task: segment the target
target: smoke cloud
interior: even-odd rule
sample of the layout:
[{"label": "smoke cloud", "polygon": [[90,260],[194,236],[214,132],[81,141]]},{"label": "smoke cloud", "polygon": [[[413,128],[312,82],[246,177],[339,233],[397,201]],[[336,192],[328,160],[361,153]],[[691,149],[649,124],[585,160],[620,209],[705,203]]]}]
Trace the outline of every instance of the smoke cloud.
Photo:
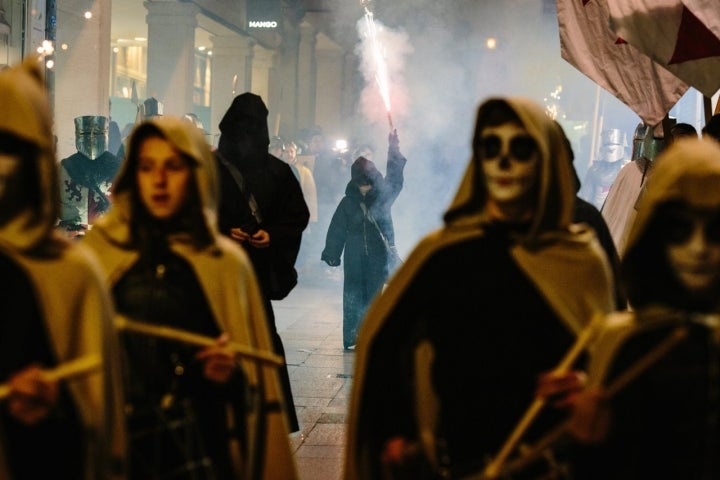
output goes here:
[{"label": "smoke cloud", "polygon": [[[409,159],[405,171],[405,186],[393,208],[397,245],[404,256],[420,238],[442,224],[442,215],[452,199],[470,156],[471,138],[477,106],[490,96],[520,95],[531,98],[554,114],[564,128],[573,145],[579,178],[584,179],[590,160],[590,141],[595,129],[620,128],[631,138],[640,117],[561,58],[555,2],[546,0],[456,0],[445,2],[433,0],[375,0],[370,6],[378,33],[378,39],[388,70],[392,119],[399,136],[401,151]],[[348,131],[348,138],[371,142],[376,148],[375,162],[383,172],[389,127],[385,108],[375,77],[377,69],[364,28],[364,11],[359,0],[338,0],[334,11],[337,32],[357,31],[356,54],[358,58],[358,110],[353,133]],[[696,97],[689,92],[670,114],[695,125]],[[495,41],[494,49],[487,46],[490,39]]]}]

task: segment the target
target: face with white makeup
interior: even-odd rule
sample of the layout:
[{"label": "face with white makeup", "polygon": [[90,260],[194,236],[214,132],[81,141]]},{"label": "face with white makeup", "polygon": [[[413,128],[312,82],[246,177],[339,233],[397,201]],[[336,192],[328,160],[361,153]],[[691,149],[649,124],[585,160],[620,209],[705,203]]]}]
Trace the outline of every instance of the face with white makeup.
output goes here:
[{"label": "face with white makeup", "polygon": [[677,208],[670,210],[666,222],[666,230],[667,234],[665,239],[667,260],[670,267],[678,281],[691,294],[702,294],[718,283],[720,276],[720,212],[710,210],[706,211],[688,208]]},{"label": "face with white makeup", "polygon": [[488,193],[488,210],[493,217],[500,220],[515,221],[526,221],[532,216],[536,187],[538,181],[539,153],[535,142],[525,129],[519,123],[512,122],[483,128],[477,148],[481,166]]}]

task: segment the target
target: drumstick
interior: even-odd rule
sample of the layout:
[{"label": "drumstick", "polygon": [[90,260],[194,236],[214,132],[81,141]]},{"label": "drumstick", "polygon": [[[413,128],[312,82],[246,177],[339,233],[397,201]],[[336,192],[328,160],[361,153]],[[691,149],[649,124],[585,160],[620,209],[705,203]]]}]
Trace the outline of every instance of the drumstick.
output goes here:
[{"label": "drumstick", "polygon": [[[186,344],[205,347],[218,345],[216,339],[172,327],[143,323],[132,320],[117,314],[115,321],[116,328],[148,336],[157,337]],[[278,366],[285,366],[284,360],[281,356],[271,353],[263,352],[249,346],[243,345],[236,342],[228,342],[227,347],[239,356],[255,359]]]},{"label": "drumstick", "polygon": [[[623,388],[655,363],[661,359],[684,339],[688,334],[687,327],[678,327],[664,339],[647,352],[618,376],[605,388],[606,396],[609,400]],[[520,458],[509,463],[502,473],[505,475],[522,470],[532,461],[540,457],[543,452],[562,438],[569,429],[570,421],[568,420],[556,427],[543,437],[533,446],[527,449],[527,453]]]},{"label": "drumstick", "polygon": [[[513,431],[503,445],[498,454],[487,466],[483,474],[483,478],[497,478],[505,461],[536,417],[544,406],[546,402],[545,398],[541,397],[537,397],[533,401]],[[578,358],[593,337],[595,333],[596,328],[605,316],[597,313],[591,322],[580,334],[570,349],[552,372],[556,374],[561,374],[566,372]]]},{"label": "drumstick", "polygon": [[[91,373],[99,369],[101,365],[101,361],[99,355],[86,355],[63,363],[54,368],[50,369],[42,370],[42,374],[45,379],[49,381],[57,381],[71,378]],[[5,399],[11,392],[11,387],[6,383],[0,385],[0,400]]]}]

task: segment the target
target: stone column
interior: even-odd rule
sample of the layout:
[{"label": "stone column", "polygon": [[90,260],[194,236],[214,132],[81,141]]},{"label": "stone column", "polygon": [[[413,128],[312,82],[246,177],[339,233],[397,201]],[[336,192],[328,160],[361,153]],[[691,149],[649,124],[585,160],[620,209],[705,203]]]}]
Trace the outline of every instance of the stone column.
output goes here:
[{"label": "stone column", "polygon": [[[55,133],[58,138],[58,158],[63,158],[76,152],[74,118],[83,115],[96,115],[109,116],[109,110],[111,7],[111,0],[98,0],[88,4],[77,1],[58,2],[57,15],[57,35],[58,43],[55,47],[55,88],[54,93]],[[91,18],[84,18],[85,11],[91,12]]]},{"label": "stone column", "polygon": [[146,17],[148,29],[147,76],[147,94],[156,98],[164,104],[164,114],[181,116],[193,110],[193,86],[195,63],[194,53],[195,43],[195,31],[199,9],[195,4],[175,1],[156,1],[143,2],[148,12]]},{"label": "stone column", "polygon": [[269,111],[269,132],[271,137],[277,135],[288,137],[287,128],[282,125],[287,121],[285,116],[282,112],[282,107],[281,102],[285,92],[283,69],[283,57],[278,49],[272,55],[272,65],[269,71],[268,97],[265,101]]},{"label": "stone column", "polygon": [[330,42],[323,42],[324,47],[317,50],[317,61],[316,72],[318,88],[312,91],[317,91],[316,102],[312,105],[315,109],[313,113],[317,123],[324,126],[325,133],[339,135],[347,126],[343,122],[343,113],[341,107],[344,103],[343,92],[347,90],[344,86],[353,84],[345,75],[348,70],[346,66],[344,53],[340,47]]},{"label": "stone column", "polygon": [[313,126],[316,122],[316,110],[317,80],[318,76],[316,58],[316,43],[317,29],[311,24],[307,22],[303,22],[300,26],[300,43],[298,53],[297,86],[297,118],[300,128],[309,127]]},{"label": "stone column", "polygon": [[217,146],[217,139],[220,132],[218,126],[220,121],[231,104],[235,96],[250,90],[251,74],[254,41],[250,38],[233,35],[211,37],[212,44],[211,103],[211,125],[207,125],[206,129],[212,133],[213,145]]},{"label": "stone column", "polygon": [[269,75],[273,65],[273,58],[274,52],[259,45],[255,45],[252,66],[252,73],[250,91],[262,97],[267,106],[269,94]]},{"label": "stone column", "polygon": [[284,23],[282,43],[275,56],[275,66],[270,79],[273,88],[270,92],[272,96],[270,109],[270,128],[273,135],[277,130],[285,139],[292,139],[296,135],[298,91],[298,54],[300,39],[300,34],[296,23],[288,19]]}]

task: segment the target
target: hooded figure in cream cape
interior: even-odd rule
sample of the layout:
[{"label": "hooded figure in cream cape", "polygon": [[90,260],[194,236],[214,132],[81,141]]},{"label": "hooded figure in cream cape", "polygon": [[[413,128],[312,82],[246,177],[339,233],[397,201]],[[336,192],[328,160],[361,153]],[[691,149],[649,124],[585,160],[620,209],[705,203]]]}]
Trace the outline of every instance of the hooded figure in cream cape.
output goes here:
[{"label": "hooded figure in cream cape", "polygon": [[[95,225],[83,241],[98,252],[119,313],[138,321],[160,324],[213,338],[225,332],[231,342],[245,346],[262,355],[272,356],[272,343],[256,278],[247,255],[231,240],[217,233],[215,214],[218,194],[214,159],[201,131],[185,120],[171,117],[158,117],[140,124],[131,135],[125,162],[114,184],[112,208]],[[201,428],[202,450],[214,460],[219,478],[295,479],[296,471],[290,448],[288,427],[283,410],[284,403],[278,381],[278,366],[247,357],[240,357],[234,374],[225,384],[211,383],[193,359],[194,352],[179,342],[156,344],[129,333],[124,339],[128,371],[128,400],[136,406],[137,422],[147,421],[162,428],[156,419],[142,418],[140,410],[160,394],[165,399],[164,388],[174,398],[191,402],[194,418],[179,412],[190,434]],[[148,168],[146,159],[138,157],[148,139],[165,142],[190,166],[191,174],[187,200],[172,217],[163,221],[151,216],[140,199],[140,172]],[[134,450],[133,458],[141,458],[145,452]],[[142,445],[139,435],[132,438]],[[177,413],[171,406],[168,415]],[[147,277],[147,267],[154,273]],[[137,361],[147,357],[147,364]],[[169,362],[179,362],[176,369]],[[195,471],[203,477],[206,471]]]},{"label": "hooded figure in cream cape", "polygon": [[[488,99],[478,110],[472,158],[454,200],[445,216],[445,226],[422,240],[369,311],[359,337],[351,403],[346,462],[346,479],[380,479],[388,440],[400,438],[420,452],[431,470],[449,469],[453,478],[481,471],[487,458],[495,454],[533,398],[538,373],[553,369],[594,314],[608,312],[613,304],[608,263],[593,233],[588,227],[571,225],[574,192],[567,154],[560,131],[538,106],[526,99]],[[487,207],[490,195],[484,172],[482,145],[485,128],[507,125],[524,131],[522,141],[531,147],[522,152],[509,145],[513,158],[504,155],[500,162],[537,162],[530,202],[531,217],[518,223],[494,220]],[[541,432],[558,418],[552,414],[539,417],[529,435]],[[420,472],[411,472],[407,478],[419,478]]]},{"label": "hooded figure in cream cape", "polygon": [[[720,410],[720,345],[717,340],[720,329],[720,155],[720,145],[711,140],[679,139],[657,158],[645,192],[638,205],[637,216],[629,234],[626,252],[621,263],[621,273],[632,311],[611,315],[597,341],[590,361],[589,386],[602,386],[605,393],[615,390],[615,380],[661,344],[670,347],[602,405],[612,413],[610,422],[574,422],[592,429],[581,429],[580,438],[591,439],[594,445],[577,466],[577,479],[638,479],[679,478],[691,480],[720,478],[720,426],[717,421]],[[595,393],[593,388],[578,406],[577,413],[588,419],[605,417],[589,415]]]},{"label": "hooded figure in cream cape", "polygon": [[[111,321],[111,301],[103,284],[98,263],[90,251],[80,245],[67,243],[54,229],[59,207],[59,196],[51,116],[40,68],[35,59],[27,59],[23,65],[0,72],[0,175],[0,345],[0,381],[4,394],[0,400],[0,479],[11,480],[16,478],[93,479],[122,478],[125,452],[122,392],[117,344]],[[33,401],[47,410],[32,420],[15,412],[21,398],[19,384],[24,383],[24,394],[33,384],[40,396],[47,395],[56,383],[46,378],[30,378],[31,382],[19,382],[35,366],[64,370],[70,363],[83,366],[74,377],[60,380],[55,399],[37,398]]]}]

